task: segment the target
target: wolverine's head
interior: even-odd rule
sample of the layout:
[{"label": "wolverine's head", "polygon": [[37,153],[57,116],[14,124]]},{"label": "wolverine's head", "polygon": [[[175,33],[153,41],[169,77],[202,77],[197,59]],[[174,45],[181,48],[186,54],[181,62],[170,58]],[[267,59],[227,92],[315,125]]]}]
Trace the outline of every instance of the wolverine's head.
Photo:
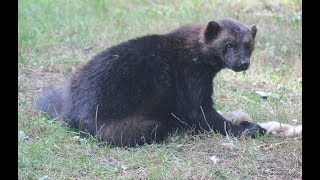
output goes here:
[{"label": "wolverine's head", "polygon": [[226,67],[231,69],[237,72],[247,70],[250,64],[250,59],[252,52],[254,48],[254,40],[256,35],[257,29],[255,25],[248,27],[233,19],[229,18],[225,18],[217,21],[210,21],[206,26],[203,32],[200,40],[203,45],[202,48],[202,52],[208,57],[207,60],[209,64],[215,64],[220,63],[222,68]]}]

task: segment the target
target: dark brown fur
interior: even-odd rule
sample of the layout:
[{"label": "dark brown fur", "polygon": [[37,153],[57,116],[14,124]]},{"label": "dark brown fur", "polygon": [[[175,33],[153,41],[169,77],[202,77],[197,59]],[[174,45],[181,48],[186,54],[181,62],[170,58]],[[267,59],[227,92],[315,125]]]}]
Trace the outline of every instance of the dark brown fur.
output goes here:
[{"label": "dark brown fur", "polygon": [[239,125],[234,125],[225,119],[212,107],[213,79],[220,70],[227,67],[237,71],[246,70],[249,66],[251,54],[253,50],[256,26],[249,28],[232,19],[223,19],[203,24],[199,23],[186,25],[166,34],[145,36],[123,42],[107,49],[96,56],[71,76],[70,80],[62,88],[50,87],[38,101],[37,105],[43,111],[48,112],[50,116],[61,118],[71,126],[77,129],[83,134],[95,135],[100,139],[118,146],[130,146],[162,141],[170,131],[192,127],[195,133],[205,130],[213,130],[225,135],[229,133],[235,136],[240,136],[244,131],[249,130],[249,135],[255,137],[258,133],[262,134],[266,131],[258,125],[250,122]]},{"label": "dark brown fur", "polygon": [[[102,125],[98,132],[98,138],[104,141],[111,142],[115,144],[120,144],[121,146],[128,145],[134,146],[136,144],[142,144],[146,142],[149,143],[153,140],[158,140],[157,135],[158,129],[162,128],[163,126],[161,122],[155,120],[151,117],[141,116],[131,116],[124,119],[110,121],[110,123]],[[132,139],[135,139],[135,141],[131,142]]]}]

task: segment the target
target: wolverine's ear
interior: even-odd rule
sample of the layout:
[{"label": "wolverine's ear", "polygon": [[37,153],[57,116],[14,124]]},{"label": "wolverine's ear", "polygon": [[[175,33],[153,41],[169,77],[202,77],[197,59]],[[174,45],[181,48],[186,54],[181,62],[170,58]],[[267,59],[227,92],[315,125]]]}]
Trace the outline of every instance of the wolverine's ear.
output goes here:
[{"label": "wolverine's ear", "polygon": [[253,36],[254,37],[255,37],[257,32],[257,28],[255,24],[251,25],[250,29],[251,29]]},{"label": "wolverine's ear", "polygon": [[221,29],[220,25],[216,22],[214,21],[210,21],[212,22],[209,22],[207,26],[204,34],[205,36],[205,40],[208,41],[212,40],[220,31]]}]

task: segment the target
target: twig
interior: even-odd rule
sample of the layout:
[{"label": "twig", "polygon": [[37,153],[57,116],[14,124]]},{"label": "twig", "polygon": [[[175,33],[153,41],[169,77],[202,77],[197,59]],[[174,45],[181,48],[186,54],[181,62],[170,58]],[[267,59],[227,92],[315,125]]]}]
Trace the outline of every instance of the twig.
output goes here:
[{"label": "twig", "polygon": [[283,142],[281,142],[268,145],[270,146],[265,147],[267,144],[260,145],[259,147],[263,147],[264,145],[264,150],[267,150],[272,149],[277,146],[287,143],[289,142],[285,141]]},{"label": "twig", "polygon": [[204,119],[206,122],[206,123],[208,126],[210,130],[211,132],[212,130],[212,129],[206,119],[204,112],[202,108],[202,106],[200,106]]},{"label": "twig", "polygon": [[95,116],[95,120],[96,130],[96,134],[98,134],[97,120],[98,106],[100,105],[97,105]]},{"label": "twig", "polygon": [[188,127],[191,128],[187,123],[181,120],[176,116],[172,113],[171,113],[173,117],[174,117],[178,120],[183,124],[184,124]]},{"label": "twig", "polygon": [[255,102],[251,100],[250,100],[247,98],[243,96],[239,96],[242,98],[252,103],[257,104],[259,104]]},{"label": "twig", "polygon": [[224,121],[224,130],[226,134],[226,138],[229,139],[231,139],[228,134],[226,128],[226,122],[228,121]]}]

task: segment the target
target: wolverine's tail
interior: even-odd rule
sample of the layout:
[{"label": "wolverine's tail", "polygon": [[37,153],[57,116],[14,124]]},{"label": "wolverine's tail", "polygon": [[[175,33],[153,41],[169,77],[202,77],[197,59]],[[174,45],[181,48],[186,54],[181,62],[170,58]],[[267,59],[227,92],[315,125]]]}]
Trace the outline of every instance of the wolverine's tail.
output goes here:
[{"label": "wolverine's tail", "polygon": [[63,91],[62,87],[59,87],[51,85],[45,89],[43,94],[40,96],[36,102],[36,105],[38,109],[49,114],[50,117],[55,118],[59,117],[61,115],[63,100]]}]

